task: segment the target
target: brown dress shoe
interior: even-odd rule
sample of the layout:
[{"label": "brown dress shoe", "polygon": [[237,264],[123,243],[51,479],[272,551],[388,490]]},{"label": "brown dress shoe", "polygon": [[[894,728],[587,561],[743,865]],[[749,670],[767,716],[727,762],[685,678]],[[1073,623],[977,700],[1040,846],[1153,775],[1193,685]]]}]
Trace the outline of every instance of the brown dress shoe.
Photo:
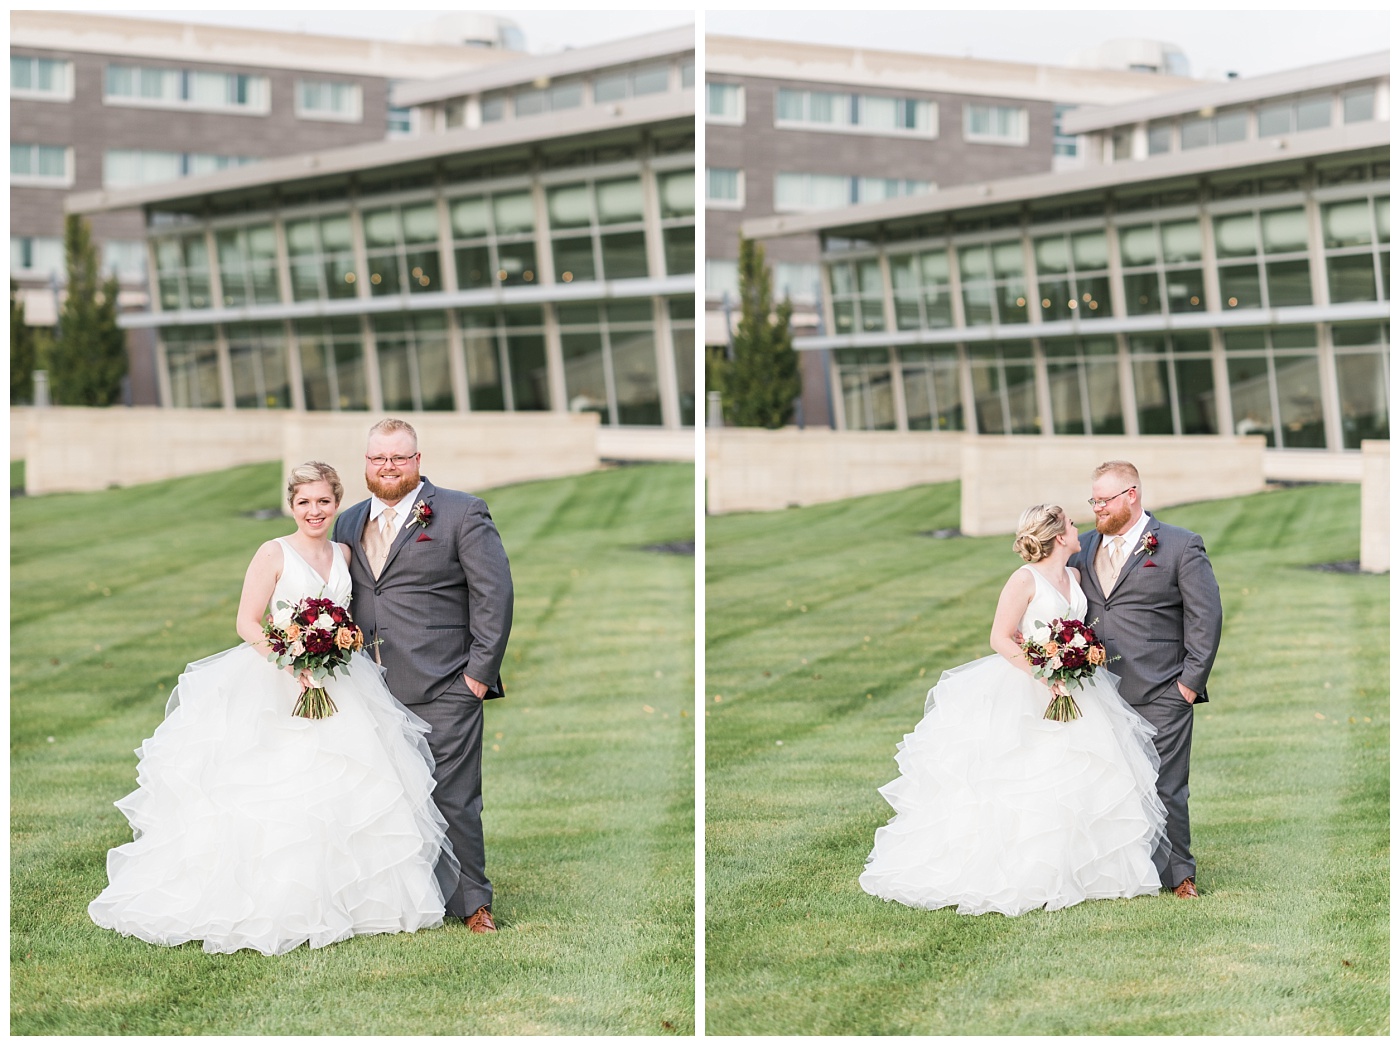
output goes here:
[{"label": "brown dress shoe", "polygon": [[493,921],[490,910],[487,906],[481,906],[473,914],[465,919],[466,926],[472,933],[497,933],[497,928]]},{"label": "brown dress shoe", "polygon": [[1175,896],[1182,899],[1199,897],[1193,878],[1189,877],[1181,882],[1174,890]]}]

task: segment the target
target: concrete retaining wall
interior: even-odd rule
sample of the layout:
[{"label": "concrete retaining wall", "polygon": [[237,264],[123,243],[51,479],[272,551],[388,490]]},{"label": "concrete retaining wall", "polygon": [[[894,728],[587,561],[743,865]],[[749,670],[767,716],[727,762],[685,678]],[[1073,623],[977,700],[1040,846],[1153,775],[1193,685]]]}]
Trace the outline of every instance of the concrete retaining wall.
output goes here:
[{"label": "concrete retaining wall", "polygon": [[855,432],[826,430],[711,428],[705,431],[707,507],[711,515],[737,511],[762,511],[827,502],[960,478],[962,435],[943,433]]},{"label": "concrete retaining wall", "polygon": [[1390,464],[1389,441],[1362,441],[1361,454],[1363,465],[1361,484],[1361,542],[1360,565],[1363,571],[1379,573],[1388,572],[1390,568],[1389,546],[1390,530]]},{"label": "concrete retaining wall", "polygon": [[1139,471],[1144,504],[1148,511],[1171,505],[1251,494],[1264,490],[1264,437],[1137,437],[966,437],[962,445],[961,531],[974,536],[1013,533],[1021,512],[1034,503],[1055,503],[1064,506],[1077,523],[1093,520],[1089,504],[1092,470],[1106,460],[1130,460]]},{"label": "concrete retaining wall", "polygon": [[[23,412],[23,439],[12,438],[12,457],[17,445],[26,461],[26,493],[102,490],[277,459],[287,468],[310,459],[326,460],[342,472],[348,501],[363,498],[364,446],[369,427],[376,419],[367,414],[350,414],[126,408],[95,409],[53,407]],[[418,430],[424,471],[436,484],[474,491],[510,483],[585,473],[598,467],[596,414],[403,415]]]}]

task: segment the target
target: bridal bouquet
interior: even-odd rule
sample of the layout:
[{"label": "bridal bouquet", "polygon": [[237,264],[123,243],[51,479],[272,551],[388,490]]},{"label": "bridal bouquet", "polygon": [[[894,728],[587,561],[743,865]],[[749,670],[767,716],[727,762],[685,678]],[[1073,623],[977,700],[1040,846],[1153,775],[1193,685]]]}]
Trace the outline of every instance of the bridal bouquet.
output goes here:
[{"label": "bridal bouquet", "polygon": [[1080,717],[1081,712],[1068,690],[1078,686],[1109,660],[1104,646],[1097,639],[1092,627],[1077,619],[1053,619],[1048,626],[1039,620],[1034,622],[1035,630],[1021,645],[1022,652],[1036,669],[1035,677],[1049,681],[1054,695],[1043,718],[1059,722],[1069,722]]},{"label": "bridal bouquet", "polygon": [[[273,651],[267,659],[282,668],[291,667],[296,672],[309,671],[314,682],[320,683],[348,664],[352,654],[364,646],[363,632],[354,624],[348,611],[331,600],[307,597],[294,605],[280,600],[262,629]],[[323,686],[313,686],[302,691],[292,715],[312,719],[328,718],[338,710]]]}]

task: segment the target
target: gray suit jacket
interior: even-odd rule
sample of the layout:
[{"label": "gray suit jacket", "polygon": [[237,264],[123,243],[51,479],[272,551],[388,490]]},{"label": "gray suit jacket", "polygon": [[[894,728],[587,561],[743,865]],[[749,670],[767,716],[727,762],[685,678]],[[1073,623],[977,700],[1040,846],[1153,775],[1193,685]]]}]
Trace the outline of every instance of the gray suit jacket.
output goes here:
[{"label": "gray suit jacket", "polygon": [[1197,704],[1207,701],[1207,680],[1219,646],[1223,617],[1218,587],[1200,535],[1150,518],[1144,534],[1155,534],[1159,546],[1150,554],[1131,548],[1112,592],[1105,598],[1094,564],[1103,537],[1096,531],[1082,538],[1081,551],[1070,558],[1069,565],[1078,568],[1088,604],[1087,618],[1111,655],[1122,658],[1109,666],[1121,678],[1120,693],[1131,704],[1146,704],[1169,690],[1178,680],[1198,694]]},{"label": "gray suit jacket", "polygon": [[508,559],[484,500],[462,492],[437,488],[425,478],[418,500],[429,504],[433,515],[426,527],[406,522],[389,550],[381,576],[375,580],[361,544],[371,502],[367,499],[342,513],[336,521],[334,538],[351,546],[352,614],[370,644],[376,640],[389,691],[406,706],[433,701],[455,684],[465,690],[462,673],[489,684],[488,698],[503,696],[500,670],[512,622],[513,588]]}]

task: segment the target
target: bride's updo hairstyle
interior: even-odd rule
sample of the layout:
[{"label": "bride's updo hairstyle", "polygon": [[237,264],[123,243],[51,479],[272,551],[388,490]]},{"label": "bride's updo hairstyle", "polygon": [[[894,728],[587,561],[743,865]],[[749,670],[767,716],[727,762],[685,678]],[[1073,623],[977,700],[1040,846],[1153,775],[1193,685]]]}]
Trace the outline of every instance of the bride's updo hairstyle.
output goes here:
[{"label": "bride's updo hairstyle", "polygon": [[323,481],[329,483],[337,505],[342,501],[344,490],[343,485],[335,469],[326,463],[315,461],[310,461],[295,467],[289,475],[287,486],[287,499],[290,507],[300,486]]},{"label": "bride's updo hairstyle", "polygon": [[1042,504],[1029,508],[1022,513],[1018,523],[1013,549],[1026,563],[1035,563],[1047,557],[1054,548],[1054,538],[1066,532],[1066,517],[1063,509],[1057,505]]}]

